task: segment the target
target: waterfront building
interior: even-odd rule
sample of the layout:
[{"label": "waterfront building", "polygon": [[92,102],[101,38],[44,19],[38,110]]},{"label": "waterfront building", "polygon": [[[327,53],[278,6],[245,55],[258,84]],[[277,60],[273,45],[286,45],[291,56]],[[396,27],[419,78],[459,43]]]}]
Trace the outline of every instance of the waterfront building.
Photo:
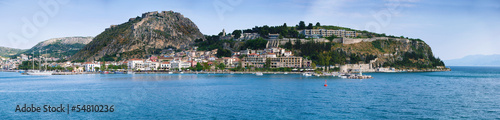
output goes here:
[{"label": "waterfront building", "polygon": [[170,62],[162,62],[160,65],[160,69],[165,70],[170,70],[171,66]]},{"label": "waterfront building", "polygon": [[302,57],[297,57],[292,56],[288,57],[281,57],[269,58],[271,63],[271,68],[278,68],[282,67],[293,68],[298,68],[302,67]]},{"label": "waterfront building", "polygon": [[128,62],[128,68],[133,69],[135,69],[142,68],[144,63],[144,60],[140,59],[130,59]]},{"label": "waterfront building", "polygon": [[94,68],[100,68],[101,67],[100,62],[86,62],[84,63],[85,69],[85,71],[90,72],[96,72],[98,71]]}]

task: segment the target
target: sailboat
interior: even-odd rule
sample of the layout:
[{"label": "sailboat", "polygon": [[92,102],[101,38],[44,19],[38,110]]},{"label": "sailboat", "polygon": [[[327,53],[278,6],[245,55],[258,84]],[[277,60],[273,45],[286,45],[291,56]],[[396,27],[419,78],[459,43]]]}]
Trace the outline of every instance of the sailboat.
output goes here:
[{"label": "sailboat", "polygon": [[[46,66],[44,71],[41,71],[41,67],[40,70],[35,70],[34,67],[34,53],[33,55],[33,59],[32,57],[33,61],[33,69],[30,71],[26,72],[27,75],[52,75],[53,71],[49,71],[45,70],[48,68]],[[39,61],[40,63],[41,65],[41,61]],[[41,55],[40,58],[41,60]],[[45,62],[46,64],[46,59]],[[40,51],[39,52],[40,54]]]}]

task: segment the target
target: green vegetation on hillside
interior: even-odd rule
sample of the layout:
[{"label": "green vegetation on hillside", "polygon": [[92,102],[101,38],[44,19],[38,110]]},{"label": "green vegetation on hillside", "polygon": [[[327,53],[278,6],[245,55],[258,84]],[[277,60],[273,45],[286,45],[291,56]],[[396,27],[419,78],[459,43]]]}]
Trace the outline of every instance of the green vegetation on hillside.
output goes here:
[{"label": "green vegetation on hillside", "polygon": [[256,38],[258,39],[249,40],[245,41],[244,45],[240,48],[241,50],[250,49],[265,49],[268,41],[262,38]]},{"label": "green vegetation on hillside", "polygon": [[201,51],[207,51],[217,49],[222,49],[222,47],[224,43],[228,43],[228,44],[232,45],[236,42],[233,40],[221,40],[220,41],[219,36],[215,35],[211,35],[213,36],[205,36],[205,39],[207,40],[203,41],[204,40],[200,39],[195,40],[195,46],[198,46],[198,50]]},{"label": "green vegetation on hillside", "polygon": [[218,49],[217,52],[216,56],[219,58],[224,57],[231,57],[232,56],[232,52],[230,50],[226,49]]},{"label": "green vegetation on hillside", "polygon": [[55,42],[57,43],[50,44],[38,49],[31,49],[24,52],[22,53],[27,54],[32,54],[30,53],[38,54],[39,51],[43,52],[39,54],[49,54],[46,56],[48,57],[52,57],[61,58],[65,56],[71,56],[75,54],[82,48],[86,45],[84,44],[79,43],[71,44],[63,44],[60,42]]},{"label": "green vegetation on hillside", "polygon": [[2,47],[0,47],[0,56],[6,57],[10,57],[12,56],[23,52],[27,50],[25,50],[12,48]]},{"label": "green vegetation on hillside", "polygon": [[283,25],[279,26],[271,26],[265,25],[261,27],[257,26],[253,27],[255,28],[243,30],[243,33],[257,33],[261,35],[261,37],[267,38],[269,34],[280,34],[280,36],[287,38],[302,38],[306,37],[299,33],[295,27],[288,27],[285,22]]}]

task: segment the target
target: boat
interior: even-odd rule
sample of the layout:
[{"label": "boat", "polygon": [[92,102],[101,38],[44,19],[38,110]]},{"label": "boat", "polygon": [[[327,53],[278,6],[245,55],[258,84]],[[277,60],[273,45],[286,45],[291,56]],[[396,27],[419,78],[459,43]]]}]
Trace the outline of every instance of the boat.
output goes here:
[{"label": "boat", "polygon": [[173,72],[168,72],[168,74],[173,74]]},{"label": "boat", "polygon": [[340,75],[337,77],[343,78],[341,79],[345,79],[349,76],[345,75]]},{"label": "boat", "polygon": [[305,73],[302,74],[302,75],[307,77],[312,76],[312,74],[307,72]]},{"label": "boat", "polygon": [[286,74],[288,74],[288,72],[283,73]]},{"label": "boat", "polygon": [[[33,70],[31,70],[25,73],[28,75],[35,75],[39,76],[40,75],[51,75],[55,72],[51,71],[47,71],[47,67],[46,66],[44,71],[39,70],[35,70],[34,67],[34,58],[33,59],[32,57],[33,63]],[[39,55],[39,56],[41,60],[41,55]],[[33,52],[33,57],[34,57],[34,53]],[[41,61],[39,61],[40,63],[41,66]],[[46,64],[46,59],[45,62]],[[39,52],[41,52],[40,50]]]},{"label": "boat", "polygon": [[262,76],[264,74],[261,72],[256,72],[255,74],[258,76]]},{"label": "boat", "polygon": [[134,74],[136,73],[131,70],[129,70],[128,69],[127,74]]},{"label": "boat", "polygon": [[36,70],[32,70],[25,73],[28,75],[52,75],[53,73],[53,71],[44,71]]}]

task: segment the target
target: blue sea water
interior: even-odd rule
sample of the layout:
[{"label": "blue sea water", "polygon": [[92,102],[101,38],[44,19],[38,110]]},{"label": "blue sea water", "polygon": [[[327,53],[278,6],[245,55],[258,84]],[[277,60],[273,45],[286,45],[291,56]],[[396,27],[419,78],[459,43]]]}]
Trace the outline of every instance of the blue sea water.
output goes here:
[{"label": "blue sea water", "polygon": [[[126,74],[53,76],[25,76],[18,73],[0,72],[0,119],[500,119],[500,67],[450,67],[454,71],[444,72],[398,73],[365,73],[373,76],[374,79],[357,80],[332,77],[306,77],[299,75],[268,75],[260,76],[245,74],[142,74],[130,75]],[[102,113],[86,112],[52,113],[31,113],[15,112],[16,106],[25,104],[38,106],[47,105],[115,105],[115,111]],[[328,80],[328,86],[324,87],[324,80]]]}]

